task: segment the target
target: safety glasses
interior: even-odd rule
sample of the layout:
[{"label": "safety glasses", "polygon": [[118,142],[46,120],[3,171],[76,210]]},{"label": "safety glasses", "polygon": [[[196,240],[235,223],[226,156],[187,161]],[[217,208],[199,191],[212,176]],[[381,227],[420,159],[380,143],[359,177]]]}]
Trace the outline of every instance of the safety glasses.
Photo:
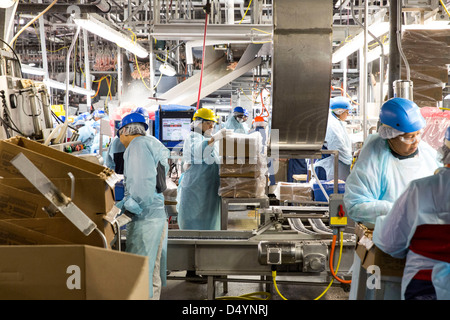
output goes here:
[{"label": "safety glasses", "polygon": [[399,140],[406,144],[412,144],[418,141],[420,141],[423,133],[423,130],[420,130],[417,135],[413,137],[409,137],[399,136]]}]

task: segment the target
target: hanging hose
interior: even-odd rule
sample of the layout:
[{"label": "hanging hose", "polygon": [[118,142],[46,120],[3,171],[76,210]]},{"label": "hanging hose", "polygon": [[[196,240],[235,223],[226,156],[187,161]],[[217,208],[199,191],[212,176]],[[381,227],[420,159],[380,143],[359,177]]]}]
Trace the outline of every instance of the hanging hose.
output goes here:
[{"label": "hanging hose", "polygon": [[201,70],[199,87],[197,105],[196,109],[198,110],[199,109],[201,93],[203,75],[205,56],[205,45],[207,28],[208,20],[208,16],[210,12],[210,5],[209,0],[208,0],[204,8],[205,14],[205,24],[204,33],[203,44],[202,59]]},{"label": "hanging hose", "polygon": [[[335,272],[333,269],[333,264],[334,252],[336,243],[337,235],[336,236],[334,233],[331,247],[331,251],[329,259],[329,265],[330,271],[333,277],[340,282],[346,284],[350,284],[352,280],[345,280],[340,278],[336,275],[337,271]],[[339,255],[338,264],[339,266],[342,255],[343,243],[343,233],[341,230],[340,235],[340,251]]]}]

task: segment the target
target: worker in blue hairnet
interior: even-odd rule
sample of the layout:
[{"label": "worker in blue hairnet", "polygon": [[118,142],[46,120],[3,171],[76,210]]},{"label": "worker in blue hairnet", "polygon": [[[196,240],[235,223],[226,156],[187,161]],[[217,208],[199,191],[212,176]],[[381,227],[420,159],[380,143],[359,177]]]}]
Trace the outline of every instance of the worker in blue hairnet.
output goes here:
[{"label": "worker in blue hairnet", "polygon": [[[388,214],[377,218],[373,235],[373,242],[380,249],[396,258],[407,258],[402,280],[402,298],[409,300],[435,300],[437,292],[450,298],[450,285],[441,289],[441,284],[450,282],[450,270],[447,269],[450,264],[450,126],[446,132],[443,145],[440,151],[444,167],[437,169],[434,175],[412,181],[408,187],[396,201]],[[432,272],[435,272],[435,278],[432,280]],[[444,290],[442,294],[439,290]]]},{"label": "worker in blue hairnet", "polygon": [[147,256],[149,260],[150,278],[150,298],[159,299],[161,288],[166,283],[167,237],[167,219],[164,204],[163,192],[165,188],[165,181],[168,170],[168,159],[170,152],[162,143],[152,136],[146,136],[147,124],[141,113],[131,113],[122,119],[118,132],[119,139],[126,148],[124,155],[124,180],[125,192],[123,200],[115,205],[123,212],[117,219],[120,226],[127,225],[126,252]]},{"label": "worker in blue hairnet", "polygon": [[[339,165],[338,169],[339,179],[346,180],[350,172],[350,166],[352,162],[352,143],[346,128],[346,120],[350,112],[353,108],[349,99],[341,96],[330,99],[330,109],[324,145],[329,150],[338,150],[338,155]],[[334,171],[334,155],[331,155],[318,161],[314,166],[317,171],[323,170],[325,175],[323,180],[331,180],[335,178]]]},{"label": "worker in blue hairnet", "polygon": [[[377,133],[369,135],[365,141],[357,161],[346,181],[344,203],[348,214],[354,221],[362,223],[372,230],[377,217],[387,214],[395,201],[406,188],[410,181],[431,175],[440,165],[437,159],[437,152],[421,139],[421,134],[425,124],[425,120],[421,114],[418,106],[412,101],[402,98],[392,98],[383,104],[380,111],[380,119],[381,125]],[[385,291],[384,299],[400,299],[400,279],[394,279],[395,281],[387,282]],[[359,257],[355,255],[352,279],[359,278],[358,267],[361,263]],[[358,285],[357,281],[352,280],[350,299],[354,299]]]},{"label": "worker in blue hairnet", "polygon": [[245,109],[239,106],[233,109],[233,115],[230,115],[226,122],[224,127],[227,129],[230,129],[237,133],[242,133],[247,134],[249,130],[249,126],[244,123],[244,119],[246,111]]}]

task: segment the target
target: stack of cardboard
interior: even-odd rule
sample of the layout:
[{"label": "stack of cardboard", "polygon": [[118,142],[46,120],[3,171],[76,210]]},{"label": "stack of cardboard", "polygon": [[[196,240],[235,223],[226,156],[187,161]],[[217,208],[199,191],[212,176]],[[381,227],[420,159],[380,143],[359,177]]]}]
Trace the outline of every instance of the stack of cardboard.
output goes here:
[{"label": "stack of cardboard", "polygon": [[69,172],[76,178],[72,202],[93,221],[105,236],[109,246],[115,237],[113,227],[102,218],[114,207],[114,184],[116,180],[114,172],[100,165],[87,161],[27,139],[17,137],[0,141],[0,254],[0,299],[68,299],[73,300],[84,299],[149,299],[149,271],[148,258],[105,248],[102,238],[98,232],[92,232],[87,236],[76,227],[59,210],[50,208],[50,201],[25,178],[10,161],[20,153],[24,155],[66,196],[70,197],[72,193],[72,182],[68,174]]},{"label": "stack of cardboard", "polygon": [[266,175],[267,171],[267,155],[263,152],[261,135],[257,132],[249,135],[244,134],[234,133],[221,140],[219,145],[220,165],[220,182],[219,195],[225,198],[260,198],[265,197],[267,179]]},{"label": "stack of cardboard", "polygon": [[104,247],[102,238],[96,231],[86,236],[77,228],[60,212],[51,209],[50,202],[12,165],[11,160],[21,152],[66,196],[71,197],[71,180],[68,174],[70,172],[75,178],[74,196],[73,203],[92,220],[106,237],[109,245],[113,240],[115,235],[112,226],[104,220],[103,216],[111,210],[115,204],[112,183],[116,173],[100,165],[90,162],[21,137],[16,137],[6,140],[0,141],[0,201],[0,244],[15,245],[70,244],[83,244]]}]

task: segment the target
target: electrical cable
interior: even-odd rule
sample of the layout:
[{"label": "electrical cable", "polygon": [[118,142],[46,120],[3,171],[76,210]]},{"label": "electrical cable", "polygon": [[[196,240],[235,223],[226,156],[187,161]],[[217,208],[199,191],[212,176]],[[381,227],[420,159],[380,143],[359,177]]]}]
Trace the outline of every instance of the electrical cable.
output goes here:
[{"label": "electrical cable", "polygon": [[251,5],[252,1],[253,0],[250,0],[249,4],[240,22],[238,23],[241,24],[245,17]]},{"label": "electrical cable", "polygon": [[448,15],[450,18],[450,13],[447,8],[445,4],[444,4],[442,0],[439,0],[445,11]]},{"label": "electrical cable", "polygon": [[18,63],[19,63],[20,70],[21,74],[21,78],[23,78],[23,74],[22,69],[21,62],[17,54],[13,48],[6,42],[0,38],[0,41],[6,45],[8,46],[8,47],[12,52],[16,58]]},{"label": "electrical cable", "polygon": [[205,12],[205,24],[203,42],[202,59],[201,70],[199,87],[197,104],[196,108],[197,110],[199,109],[201,93],[203,74],[205,58],[205,48],[207,29],[208,19],[208,15],[210,12],[210,4],[209,0],[208,0],[204,8]]},{"label": "electrical cable", "polygon": [[[330,271],[333,277],[340,282],[345,284],[349,284],[353,281],[349,280],[345,280],[338,277],[333,269],[333,261],[335,248],[337,237],[336,233],[335,235],[334,233],[332,242],[330,255],[329,260],[329,265]],[[340,250],[338,262],[338,266],[340,264],[340,260],[342,256],[343,242],[343,233],[341,230],[340,235]]]},{"label": "electrical cable", "polygon": [[11,47],[12,46],[22,32],[25,30],[32,24],[37,20],[51,8],[58,0],[54,0],[47,8],[38,15],[35,17],[30,21],[14,36],[10,42]]},{"label": "electrical cable", "polygon": [[284,300],[289,300],[283,296],[280,292],[277,286],[276,281],[276,271],[274,268],[272,271],[272,275],[274,286],[279,296]]}]

